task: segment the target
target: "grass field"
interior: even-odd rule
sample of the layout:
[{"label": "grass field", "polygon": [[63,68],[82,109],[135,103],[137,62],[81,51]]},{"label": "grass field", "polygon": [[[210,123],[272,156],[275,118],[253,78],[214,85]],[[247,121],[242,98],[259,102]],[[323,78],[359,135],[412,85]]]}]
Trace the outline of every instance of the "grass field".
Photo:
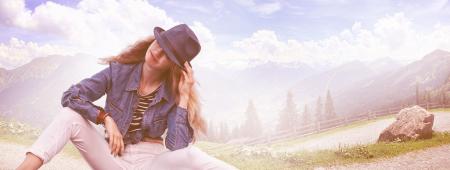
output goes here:
[{"label": "grass field", "polygon": [[[241,169],[311,169],[315,167],[319,167],[337,165],[341,165],[364,162],[369,162],[385,158],[389,158],[409,152],[442,145],[450,144],[450,133],[446,132],[435,132],[432,139],[424,140],[410,141],[399,143],[376,143],[372,144],[342,147],[332,150],[306,151],[302,151],[291,153],[280,153],[274,154],[267,150],[263,150],[257,154],[250,152],[242,152],[242,146],[217,143],[202,141],[195,143],[195,145],[210,154]],[[276,149],[279,146],[285,146],[298,144],[303,142],[345,130],[360,127],[376,121],[392,118],[395,115],[389,115],[370,120],[364,120],[351,123],[347,125],[319,133],[297,138],[293,138],[280,141],[267,145],[263,144],[252,146],[254,148],[263,148],[268,147]],[[13,134],[7,131],[4,120],[3,124],[0,128],[0,142],[5,143],[9,143],[30,146],[36,140],[36,136],[27,133],[17,134]],[[82,158],[76,149],[69,141],[61,153],[71,156],[75,158]],[[435,112],[450,112],[450,109],[434,109],[428,111]],[[221,148],[229,148],[227,149],[219,149]]]},{"label": "grass field", "polygon": [[441,108],[437,109],[431,109],[427,111],[434,112],[446,112],[450,113],[450,108]]},{"label": "grass field", "polygon": [[232,164],[241,169],[311,169],[315,167],[319,167],[337,165],[341,165],[364,162],[369,162],[384,158],[389,158],[409,152],[423,149],[448,144],[450,144],[450,133],[446,132],[444,133],[434,133],[432,139],[424,140],[410,141],[399,143],[378,143],[365,145],[361,145],[349,147],[342,147],[336,150],[323,150],[310,152],[306,151],[274,156],[269,154],[263,155],[244,155],[236,153],[226,153],[217,155],[218,158]]},{"label": "grass field", "polygon": [[[384,158],[389,158],[409,152],[442,145],[450,144],[450,134],[447,132],[435,132],[432,139],[424,140],[411,141],[400,143],[379,143],[363,145],[359,145],[350,147],[344,147],[334,150],[324,150],[308,152],[304,151],[293,153],[277,155],[266,154],[250,155],[243,155],[238,151],[238,147],[232,147],[232,149],[220,150],[213,150],[208,152],[211,154],[242,169],[308,169],[321,166],[341,165],[364,162],[369,162]],[[342,131],[367,125],[370,123],[395,117],[395,115],[389,115],[373,119],[354,122],[347,125],[343,126],[323,132],[302,137],[283,140],[270,144],[261,144],[255,146],[257,147],[268,147],[272,148],[283,147],[294,145]],[[198,147],[206,146],[210,146],[205,148],[221,146],[231,148],[222,144],[207,143],[209,144],[202,143]],[[450,109],[433,109],[429,112],[450,112]]]}]

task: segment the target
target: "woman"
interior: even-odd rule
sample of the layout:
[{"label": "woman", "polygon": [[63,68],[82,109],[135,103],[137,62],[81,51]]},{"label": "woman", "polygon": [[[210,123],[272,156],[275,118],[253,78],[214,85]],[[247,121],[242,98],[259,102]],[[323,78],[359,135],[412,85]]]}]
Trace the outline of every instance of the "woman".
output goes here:
[{"label": "woman", "polygon": [[[27,150],[25,159],[17,169],[37,169],[49,161],[60,151],[69,139],[75,145],[89,165],[94,169],[209,169],[213,168],[222,169],[236,169],[236,168],[208,155],[190,144],[195,141],[200,133],[206,133],[206,127],[205,122],[200,113],[199,101],[194,86],[195,81],[190,62],[199,52],[201,48],[197,38],[190,28],[184,24],[180,24],[166,31],[158,27],[154,27],[154,35],[137,42],[119,55],[103,59],[104,63],[109,63],[109,67],[69,88],[63,95],[61,103],[65,108],[65,113],[56,117],[32,146]],[[99,134],[89,122],[105,126],[106,138]],[[105,109],[92,103],[107,93]],[[167,129],[165,140],[161,137]]]}]

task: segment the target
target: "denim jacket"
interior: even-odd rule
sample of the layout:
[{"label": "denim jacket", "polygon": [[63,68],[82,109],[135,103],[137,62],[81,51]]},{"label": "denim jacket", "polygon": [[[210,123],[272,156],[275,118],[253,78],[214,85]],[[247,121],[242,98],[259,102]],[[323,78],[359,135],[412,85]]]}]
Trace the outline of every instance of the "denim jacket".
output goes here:
[{"label": "denim jacket", "polygon": [[[117,125],[123,137],[125,144],[129,143],[126,133],[132,120],[133,112],[137,106],[138,102],[138,98],[137,91],[139,84],[143,62],[135,64],[123,64],[116,62],[111,62],[109,66],[91,77],[87,78],[72,86],[66,91],[63,94],[61,101],[62,107],[68,107],[76,111],[91,122],[95,123],[101,107],[94,105],[93,102],[100,98],[106,93],[106,101],[104,109],[110,115]],[[189,124],[188,119],[188,110],[176,105],[174,96],[170,93],[170,88],[164,79],[159,90],[158,90],[154,100],[150,103],[148,108],[144,113],[141,126],[142,131],[145,136],[154,137],[160,137],[168,128],[165,140],[165,146],[171,151],[183,148],[192,142],[193,130]],[[137,137],[142,138],[142,136]]]}]

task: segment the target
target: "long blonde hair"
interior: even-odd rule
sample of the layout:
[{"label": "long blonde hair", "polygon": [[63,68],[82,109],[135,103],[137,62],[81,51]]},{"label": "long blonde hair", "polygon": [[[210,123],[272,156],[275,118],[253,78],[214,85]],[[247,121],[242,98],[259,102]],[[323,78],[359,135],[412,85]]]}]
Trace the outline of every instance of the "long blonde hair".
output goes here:
[{"label": "long blonde hair", "polygon": [[[105,58],[100,58],[100,63],[105,64],[115,61],[125,64],[130,64],[137,63],[145,61],[145,56],[146,52],[150,45],[156,38],[152,35],[140,40],[139,40],[134,43],[117,55]],[[207,134],[206,122],[201,114],[201,109],[197,90],[194,84],[191,90],[189,96],[188,107],[187,105],[188,113],[188,119],[190,126],[194,129],[193,142],[199,137],[200,133]],[[179,103],[180,97],[178,86],[182,74],[182,70],[174,62],[170,67],[170,68],[167,74],[167,82],[169,86],[171,91],[175,96],[176,103]]]}]

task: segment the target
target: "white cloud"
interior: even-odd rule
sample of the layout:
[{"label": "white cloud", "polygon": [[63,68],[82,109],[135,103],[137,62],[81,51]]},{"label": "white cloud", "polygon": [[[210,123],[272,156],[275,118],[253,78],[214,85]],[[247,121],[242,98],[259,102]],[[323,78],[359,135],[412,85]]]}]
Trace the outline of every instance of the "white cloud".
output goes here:
[{"label": "white cloud", "polygon": [[436,16],[430,16],[430,14],[433,15],[443,12],[441,13],[449,12],[445,10],[448,9],[449,5],[448,0],[430,0],[428,1],[417,1],[412,3],[409,1],[401,1],[397,2],[398,6],[402,7],[401,11],[403,11],[409,15],[417,16],[434,17]]},{"label": "white cloud", "polygon": [[196,55],[195,61],[191,64],[198,65],[202,65],[206,67],[214,67],[216,64],[215,60],[216,58],[210,54],[213,54],[217,49],[215,42],[215,37],[211,31],[205,26],[200,22],[196,21],[195,21],[191,27],[192,30],[196,33],[197,37],[201,43],[201,50],[197,57]]},{"label": "white cloud", "polygon": [[12,0],[3,0],[5,1],[0,1],[0,25],[13,26],[18,25],[22,25],[28,21],[30,17],[30,11],[25,9],[25,2],[22,0],[16,0],[18,1]]},{"label": "white cloud", "polygon": [[391,57],[401,62],[406,63],[416,60],[428,53],[436,49],[450,50],[450,25],[436,25],[431,32],[421,32],[413,28],[413,22],[402,13],[398,13],[393,15],[388,15],[380,19],[374,24],[372,29],[367,29],[359,22],[355,22],[350,29],[343,30],[340,34],[331,36],[327,38],[318,40],[308,41],[289,40],[283,41],[279,40],[275,32],[270,30],[258,30],[250,37],[234,42],[233,45],[239,53],[235,53],[233,57],[241,63],[249,63],[253,60],[267,61],[268,60],[284,63],[291,62],[304,62],[313,65],[318,65],[327,64],[336,65],[353,60],[370,61],[380,58],[387,57]]},{"label": "white cloud", "polygon": [[165,11],[150,5],[145,1],[123,1],[105,0],[101,1],[93,0],[83,0],[78,4],[76,8],[72,8],[49,2],[36,8],[33,14],[34,19],[39,25],[40,32],[50,31],[61,35],[70,42],[81,47],[89,53],[100,55],[112,55],[117,53],[127,45],[142,37],[153,34],[153,26],[160,26],[164,28],[173,26],[178,23],[166,15]]},{"label": "white cloud", "polygon": [[[21,29],[32,34],[48,35],[57,39],[53,41],[62,42],[67,46],[76,47],[78,52],[90,54],[99,57],[103,57],[116,54],[123,50],[126,46],[143,37],[153,34],[153,27],[158,26],[167,29],[181,23],[168,16],[164,10],[154,6],[143,0],[82,0],[74,7],[70,7],[48,1],[36,7],[33,12],[26,8],[25,9],[24,0],[6,0],[0,2],[0,11],[1,25],[12,27],[16,29]],[[203,36],[201,40],[210,41],[211,32],[199,22],[195,22],[194,26],[202,28],[195,32]]]},{"label": "white cloud", "polygon": [[[349,28],[342,31],[338,34],[322,39],[309,41],[289,40],[280,40],[276,32],[269,30],[257,30],[249,37],[238,40],[232,43],[232,48],[222,48],[216,44],[216,36],[205,25],[197,21],[190,26],[198,36],[202,46],[202,51],[193,64],[203,65],[213,67],[219,65],[223,65],[242,68],[259,62],[272,61],[285,63],[292,62],[304,62],[312,65],[333,64],[340,64],[344,62],[357,59],[362,60],[373,60],[384,57],[392,57],[405,63],[416,59],[437,48],[450,50],[450,25],[438,24],[427,32],[419,31],[414,28],[414,22],[402,13],[388,15],[381,18],[371,27],[364,26],[362,22],[356,22]],[[25,8],[23,0],[0,1],[0,11],[1,25],[12,27],[28,31],[32,34],[46,34],[60,38],[52,42],[58,42],[58,45],[46,44],[50,46],[67,46],[80,52],[90,54],[99,57],[116,54],[129,44],[142,37],[153,34],[152,30],[154,26],[160,26],[167,29],[179,23],[167,15],[165,11],[144,1],[124,0],[120,1],[110,0],[83,0],[75,7],[69,7],[49,1],[36,7],[33,12]],[[1,57],[5,59],[5,67],[14,67],[34,56],[11,59],[11,43],[2,45]],[[251,0],[240,0],[239,3],[244,6],[251,7],[262,6]],[[32,53],[22,52],[23,56]],[[50,54],[53,50],[47,50]],[[37,44],[37,46],[46,46]],[[44,55],[41,51],[40,55]]]},{"label": "white cloud", "polygon": [[65,47],[58,46],[46,44],[40,45],[36,43],[23,41],[14,37],[9,40],[9,43],[0,43],[0,68],[12,69],[27,63],[33,59],[33,58],[56,54],[63,55],[74,55],[73,50]]},{"label": "white cloud", "polygon": [[255,12],[263,16],[269,15],[274,13],[280,10],[282,7],[281,3],[277,1],[262,3],[257,3],[253,0],[235,0],[237,3],[249,9],[250,11]]},{"label": "white cloud", "polygon": [[254,10],[259,13],[265,15],[269,15],[275,12],[280,10],[281,8],[281,4],[278,2],[271,2],[269,3],[264,3],[253,7],[253,11]]},{"label": "white cloud", "polygon": [[222,1],[218,0],[214,0],[213,3],[213,7],[216,9],[220,9],[224,7],[224,3]]},{"label": "white cloud", "polygon": [[[173,7],[174,8],[181,9],[185,9],[199,12],[207,14],[211,14],[213,10],[210,8],[202,5],[196,4],[189,2],[186,1],[185,3],[178,1],[166,0],[165,3],[167,5],[169,5]],[[214,8],[216,4],[213,4]]]}]

